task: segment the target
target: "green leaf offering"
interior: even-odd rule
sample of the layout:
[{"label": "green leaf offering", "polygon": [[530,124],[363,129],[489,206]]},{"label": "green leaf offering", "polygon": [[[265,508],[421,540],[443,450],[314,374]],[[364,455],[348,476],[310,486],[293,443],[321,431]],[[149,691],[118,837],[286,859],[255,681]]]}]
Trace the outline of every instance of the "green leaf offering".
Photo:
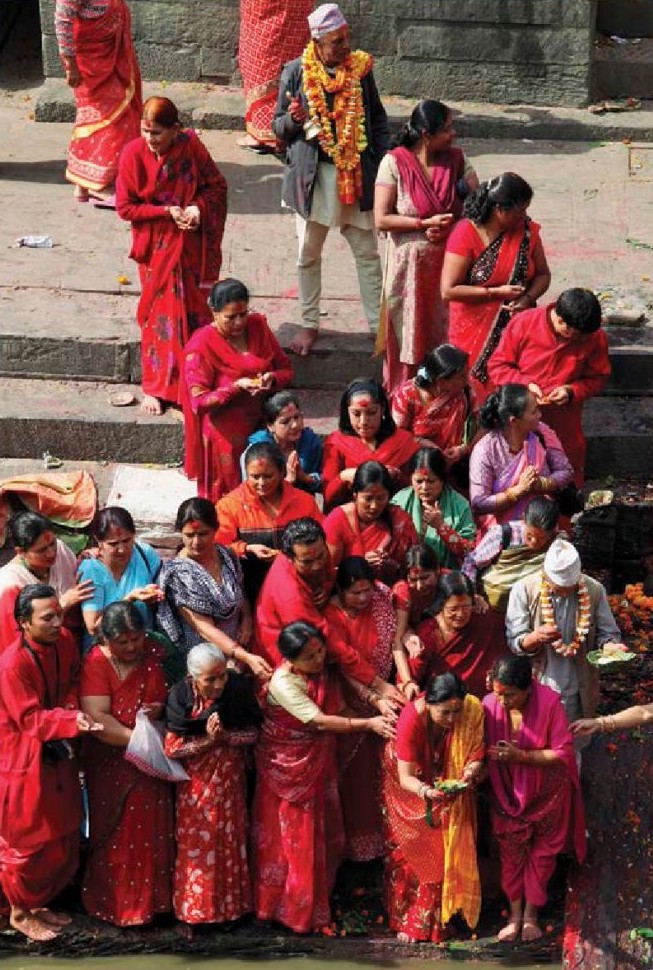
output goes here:
[{"label": "green leaf offering", "polygon": [[594,650],[587,653],[587,661],[594,666],[605,666],[617,663],[627,662],[635,658],[637,654],[631,652],[619,650],[612,651]]},{"label": "green leaf offering", "polygon": [[433,787],[441,792],[448,794],[453,794],[464,790],[468,787],[468,783],[464,781],[451,779],[453,780],[444,780],[436,782]]}]

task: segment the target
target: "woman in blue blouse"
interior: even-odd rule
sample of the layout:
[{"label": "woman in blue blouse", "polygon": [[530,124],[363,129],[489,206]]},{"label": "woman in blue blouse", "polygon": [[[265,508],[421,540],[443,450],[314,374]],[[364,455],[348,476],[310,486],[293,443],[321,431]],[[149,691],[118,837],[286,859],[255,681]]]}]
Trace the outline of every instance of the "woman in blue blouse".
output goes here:
[{"label": "woman in blue blouse", "polygon": [[[322,453],[322,439],[310,429],[305,427],[297,394],[290,390],[282,390],[273,395],[263,403],[263,418],[267,427],[254,433],[248,438],[248,446],[261,441],[275,441],[286,459],[286,480],[296,487],[311,493],[320,492],[322,485],[321,471]],[[242,475],[244,479],[244,454],[241,460]]]},{"label": "woman in blue blouse", "polygon": [[152,616],[148,607],[158,602],[163,595],[156,582],[161,564],[159,556],[149,545],[135,540],[135,525],[129,512],[121,507],[113,506],[101,510],[98,514],[93,532],[98,548],[97,557],[84,559],[80,565],[78,574],[81,580],[92,580],[94,588],[93,596],[81,605],[86,631],[84,635],[84,651],[88,650],[94,636],[102,611],[111,603],[121,600],[135,602],[145,619],[149,629],[152,625]]}]

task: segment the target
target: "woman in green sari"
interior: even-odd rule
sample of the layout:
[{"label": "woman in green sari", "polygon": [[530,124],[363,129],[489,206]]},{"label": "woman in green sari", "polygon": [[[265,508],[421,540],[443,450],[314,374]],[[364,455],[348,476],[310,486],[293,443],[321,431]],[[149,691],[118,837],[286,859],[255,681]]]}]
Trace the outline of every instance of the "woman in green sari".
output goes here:
[{"label": "woman in green sari", "polygon": [[442,451],[431,447],[423,447],[416,452],[410,463],[411,485],[397,493],[391,502],[406,511],[411,517],[422,542],[433,549],[442,567],[458,569],[465,555],[475,546],[476,530],[470,506],[466,499],[447,484],[447,463]]}]

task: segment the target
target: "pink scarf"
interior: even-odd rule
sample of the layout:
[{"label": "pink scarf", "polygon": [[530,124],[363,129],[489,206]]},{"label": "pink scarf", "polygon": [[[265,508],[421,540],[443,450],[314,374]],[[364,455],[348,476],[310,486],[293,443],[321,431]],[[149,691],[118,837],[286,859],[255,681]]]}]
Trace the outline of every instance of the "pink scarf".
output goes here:
[{"label": "pink scarf", "polygon": [[449,212],[453,213],[455,219],[459,218],[462,212],[462,201],[456,194],[456,182],[463,177],[464,167],[464,154],[459,148],[449,148],[437,153],[431,181],[429,182],[423,168],[412,151],[400,146],[390,152],[397,164],[400,179],[417,211],[419,218],[424,219]]}]

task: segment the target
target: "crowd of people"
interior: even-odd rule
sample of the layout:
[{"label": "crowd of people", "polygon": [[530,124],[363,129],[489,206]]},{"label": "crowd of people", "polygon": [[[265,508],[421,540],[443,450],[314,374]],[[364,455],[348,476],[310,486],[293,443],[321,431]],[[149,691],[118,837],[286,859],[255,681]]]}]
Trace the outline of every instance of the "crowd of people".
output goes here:
[{"label": "crowd of people", "polygon": [[[305,45],[282,71],[240,44],[248,96],[248,146],[287,152],[283,200],[297,213],[301,330],[290,350],[308,354],[318,334],[322,247],[330,227],[339,227],[356,257],[362,307],[384,355],[384,383],[363,375],[343,389],[337,429],[323,440],[306,426],[292,384],[292,365],[240,279],[219,279],[227,184],[197,135],[181,128],[175,105],[153,97],[140,109],[137,68],[121,80],[123,112],[81,137],[96,48],[84,46],[106,28],[128,36],[129,21],[121,0],[57,1],[57,30],[69,82],[78,94],[78,115],[68,170],[80,200],[115,181],[116,212],[132,224],[132,257],[139,263],[144,405],[154,415],[170,404],[184,409],[187,474],[198,490],[177,509],[178,552],[166,561],[140,539],[128,509],[111,506],[96,514],[90,548],[77,560],[41,514],[19,510],[8,524],[15,557],[0,570],[0,885],[10,925],[32,940],[52,940],[71,919],[49,905],[78,872],[82,816],[89,830],[81,867],[81,901],[86,913],[117,926],[140,925],[171,911],[182,924],[227,923],[250,913],[304,934],[330,923],[330,895],[341,862],[384,860],[384,904],[390,927],[402,942],[436,941],[478,922],[483,894],[476,847],[479,820],[494,840],[509,915],[499,939],[532,941],[543,933],[537,920],[560,852],[584,856],[585,827],[579,780],[582,747],[592,733],[635,725],[653,716],[645,709],[596,720],[598,676],[586,655],[595,648],[618,652],[622,642],[602,585],[587,575],[565,529],[578,507],[586,454],[580,419],[583,400],[599,391],[610,370],[598,299],[577,286],[538,308],[551,280],[539,227],[526,215],[534,190],[515,172],[480,181],[471,161],[455,145],[452,112],[439,101],[420,101],[392,148],[369,54],[351,50],[348,25],[336,4],[318,6],[287,40]],[[115,164],[90,174],[95,138]],[[376,232],[387,235],[382,268]],[[127,121],[137,106],[140,134]]]}]

